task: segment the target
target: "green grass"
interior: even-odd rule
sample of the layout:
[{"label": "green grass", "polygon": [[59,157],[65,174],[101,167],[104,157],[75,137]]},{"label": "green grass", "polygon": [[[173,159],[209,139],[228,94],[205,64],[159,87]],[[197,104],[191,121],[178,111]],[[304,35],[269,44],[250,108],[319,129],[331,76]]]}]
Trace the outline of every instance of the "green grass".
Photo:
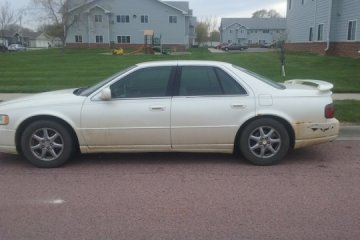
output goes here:
[{"label": "green grass", "polygon": [[74,87],[91,85],[112,74],[137,63],[146,61],[163,60],[191,59],[202,60],[215,60],[229,62],[247,68],[277,81],[282,81],[295,78],[303,78],[320,79],[332,82],[335,85],[334,92],[360,92],[360,59],[356,59],[336,57],[328,57],[302,53],[289,53],[286,57],[286,66],[287,78],[282,78],[280,74],[280,63],[279,58],[276,52],[262,53],[235,53],[213,54],[209,53],[207,49],[192,49],[192,55],[173,56],[165,55],[161,56],[149,55],[112,56],[109,49],[65,49],[64,53],[59,49],[47,49],[17,53],[0,53],[0,92],[37,92]]},{"label": "green grass", "polygon": [[340,101],[335,101],[335,109],[336,109],[335,113],[335,117],[341,122],[348,122],[360,124],[360,101],[350,100],[342,100]]}]

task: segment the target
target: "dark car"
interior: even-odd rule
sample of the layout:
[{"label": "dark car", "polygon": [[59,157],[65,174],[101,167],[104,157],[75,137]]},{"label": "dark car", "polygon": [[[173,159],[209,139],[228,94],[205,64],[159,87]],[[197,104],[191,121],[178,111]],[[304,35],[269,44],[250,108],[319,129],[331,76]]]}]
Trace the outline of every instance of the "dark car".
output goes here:
[{"label": "dark car", "polygon": [[0,45],[0,52],[4,52],[8,51],[8,48],[5,46],[1,44]]},{"label": "dark car", "polygon": [[221,49],[226,51],[233,50],[243,50],[248,49],[248,46],[246,45],[234,43],[227,45],[222,47]]}]

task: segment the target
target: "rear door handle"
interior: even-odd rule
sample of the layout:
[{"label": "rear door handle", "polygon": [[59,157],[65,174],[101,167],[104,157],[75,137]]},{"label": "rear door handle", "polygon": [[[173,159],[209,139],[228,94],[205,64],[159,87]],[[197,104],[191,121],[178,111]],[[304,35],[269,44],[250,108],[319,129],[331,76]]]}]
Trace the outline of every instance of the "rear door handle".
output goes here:
[{"label": "rear door handle", "polygon": [[153,111],[164,111],[165,109],[165,107],[164,106],[160,106],[156,105],[158,106],[150,106],[150,110]]}]

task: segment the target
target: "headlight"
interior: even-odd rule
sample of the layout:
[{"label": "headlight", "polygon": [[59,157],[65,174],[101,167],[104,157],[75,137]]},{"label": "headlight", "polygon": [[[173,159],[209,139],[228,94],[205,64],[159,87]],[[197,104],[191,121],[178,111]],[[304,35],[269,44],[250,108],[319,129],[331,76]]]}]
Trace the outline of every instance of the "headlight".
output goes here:
[{"label": "headlight", "polygon": [[7,115],[1,115],[0,113],[0,125],[8,125],[9,123],[9,116]]}]

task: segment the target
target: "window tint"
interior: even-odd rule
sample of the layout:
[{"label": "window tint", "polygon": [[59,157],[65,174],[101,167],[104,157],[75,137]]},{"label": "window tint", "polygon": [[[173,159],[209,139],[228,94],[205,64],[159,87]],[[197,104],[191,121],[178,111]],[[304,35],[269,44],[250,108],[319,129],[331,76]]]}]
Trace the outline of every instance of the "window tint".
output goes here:
[{"label": "window tint", "polygon": [[121,79],[110,87],[113,98],[132,98],[155,97],[159,97],[166,96],[167,87],[171,72],[171,67],[154,67],[152,68],[141,69],[136,71]]},{"label": "window tint", "polygon": [[216,72],[222,86],[225,95],[236,95],[247,94],[247,93],[244,88],[243,88],[230,76],[222,70],[218,68],[216,68]]},{"label": "window tint", "polygon": [[186,66],[182,68],[179,95],[182,96],[189,96],[212,95],[236,95],[247,94],[246,90],[239,85],[234,79],[225,72],[219,68],[195,66]]},{"label": "window tint", "polygon": [[197,67],[189,66],[183,66],[182,69],[179,94],[181,96],[186,96],[209,95],[219,95],[223,93],[220,85],[217,79],[215,71],[212,67],[203,67],[195,66]]}]

